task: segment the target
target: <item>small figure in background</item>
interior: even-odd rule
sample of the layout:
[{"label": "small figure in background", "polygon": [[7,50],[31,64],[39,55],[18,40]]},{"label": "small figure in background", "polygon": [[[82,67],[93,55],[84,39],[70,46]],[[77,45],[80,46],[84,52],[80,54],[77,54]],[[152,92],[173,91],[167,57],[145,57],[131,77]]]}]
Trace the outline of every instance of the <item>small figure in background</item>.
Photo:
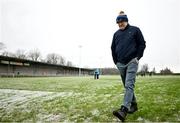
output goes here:
[{"label": "small figure in background", "polygon": [[99,76],[100,72],[98,68],[96,68],[94,72],[94,79],[99,79]]}]

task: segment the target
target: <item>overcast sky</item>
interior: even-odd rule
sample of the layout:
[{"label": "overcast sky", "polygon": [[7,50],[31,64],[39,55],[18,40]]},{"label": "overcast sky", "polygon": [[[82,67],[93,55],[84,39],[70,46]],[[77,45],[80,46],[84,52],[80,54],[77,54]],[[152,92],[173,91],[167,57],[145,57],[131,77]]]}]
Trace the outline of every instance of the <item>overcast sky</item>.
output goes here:
[{"label": "overcast sky", "polygon": [[[26,51],[36,48],[40,50],[44,58],[49,53],[57,53],[63,56],[68,60],[72,61],[75,65],[79,65],[80,57],[81,55],[81,67],[115,67],[111,55],[111,48],[112,37],[115,31],[118,30],[118,26],[116,25],[115,20],[120,10],[124,10],[129,19],[129,23],[140,28],[146,41],[147,46],[144,53],[144,57],[140,61],[140,65],[147,63],[150,67],[150,71],[154,66],[158,72],[162,68],[168,67],[175,72],[180,72],[180,4],[179,0],[0,0],[0,29],[0,42],[3,42],[6,46],[8,51],[14,52],[18,49],[23,49]],[[82,47],[80,52],[79,44]]]}]

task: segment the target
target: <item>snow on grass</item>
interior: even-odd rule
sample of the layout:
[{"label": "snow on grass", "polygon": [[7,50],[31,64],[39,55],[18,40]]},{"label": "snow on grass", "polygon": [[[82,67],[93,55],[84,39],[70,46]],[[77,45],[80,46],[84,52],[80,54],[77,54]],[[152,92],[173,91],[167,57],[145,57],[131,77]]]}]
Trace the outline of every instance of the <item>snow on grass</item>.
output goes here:
[{"label": "snow on grass", "polygon": [[[42,102],[55,99],[55,98],[60,97],[64,97],[66,98],[76,95],[72,92],[55,92],[37,91],[21,90],[5,89],[0,89],[0,95],[4,97],[0,99],[0,109],[3,110],[8,113],[12,112],[18,108],[25,112],[30,112],[30,109],[27,108],[29,104],[33,101],[38,102]],[[35,117],[41,121],[53,121],[55,122],[60,120],[64,115],[62,114],[49,114],[43,111],[42,111]]]},{"label": "snow on grass", "polygon": [[[0,89],[0,94],[4,96],[4,98],[0,100],[0,108],[6,108],[11,107],[17,105],[21,105],[32,100],[36,100],[43,101],[51,100],[57,97],[68,97],[73,95],[73,92],[55,92],[37,91],[21,90],[4,89]],[[6,95],[6,99],[5,97]]]},{"label": "snow on grass", "polygon": [[91,111],[92,115],[97,116],[101,115],[100,114],[99,110],[97,109],[95,109]]},{"label": "snow on grass", "polygon": [[57,122],[63,117],[63,114],[55,114],[57,115],[53,114],[38,114],[38,116],[37,116],[39,119],[39,121],[43,121],[50,122],[50,121]]}]

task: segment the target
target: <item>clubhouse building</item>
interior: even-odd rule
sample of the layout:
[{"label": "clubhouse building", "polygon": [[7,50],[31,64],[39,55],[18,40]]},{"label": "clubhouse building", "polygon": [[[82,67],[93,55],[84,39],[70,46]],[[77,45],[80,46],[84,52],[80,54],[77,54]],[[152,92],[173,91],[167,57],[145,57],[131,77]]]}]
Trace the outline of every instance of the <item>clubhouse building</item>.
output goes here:
[{"label": "clubhouse building", "polygon": [[82,68],[74,67],[64,66],[62,65],[52,64],[41,62],[24,59],[21,59],[12,57],[2,56],[0,54],[0,76],[13,76],[11,77],[18,76],[78,76],[79,74],[83,76],[92,74],[93,70],[93,69]]}]

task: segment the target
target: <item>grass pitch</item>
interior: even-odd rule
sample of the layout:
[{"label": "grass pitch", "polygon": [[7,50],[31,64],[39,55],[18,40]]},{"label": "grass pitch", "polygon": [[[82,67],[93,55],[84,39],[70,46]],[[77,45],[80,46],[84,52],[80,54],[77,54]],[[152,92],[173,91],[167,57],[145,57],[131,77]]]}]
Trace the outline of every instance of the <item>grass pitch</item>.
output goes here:
[{"label": "grass pitch", "polygon": [[[92,76],[86,77],[47,77],[25,78],[0,78],[0,122],[10,122],[14,121],[21,122],[35,122],[39,121],[62,122],[114,122],[119,121],[112,115],[112,111],[120,107],[123,97],[124,90],[119,76],[100,76],[100,80],[94,80]],[[137,121],[144,122],[148,121],[157,122],[180,121],[180,76],[154,76],[152,77],[137,77],[135,91],[139,107],[139,111],[133,114],[128,115],[126,121],[133,122]]]}]

